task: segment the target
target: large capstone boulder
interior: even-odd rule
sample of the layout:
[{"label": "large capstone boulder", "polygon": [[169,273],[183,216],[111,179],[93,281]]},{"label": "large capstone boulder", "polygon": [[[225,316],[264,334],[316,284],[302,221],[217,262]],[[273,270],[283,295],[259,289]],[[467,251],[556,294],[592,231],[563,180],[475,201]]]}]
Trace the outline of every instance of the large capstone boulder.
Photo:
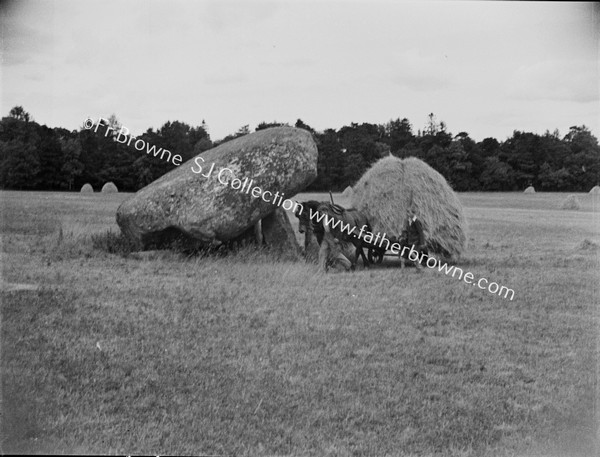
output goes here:
[{"label": "large capstone boulder", "polygon": [[304,189],[317,177],[317,149],[310,133],[305,130],[288,127],[277,127],[264,130],[235,139],[205,152],[186,162],[139,191],[121,204],[117,211],[117,223],[125,235],[146,245],[159,242],[164,235],[177,232],[205,244],[217,244],[234,239],[278,208],[292,209],[295,204],[291,197]]}]

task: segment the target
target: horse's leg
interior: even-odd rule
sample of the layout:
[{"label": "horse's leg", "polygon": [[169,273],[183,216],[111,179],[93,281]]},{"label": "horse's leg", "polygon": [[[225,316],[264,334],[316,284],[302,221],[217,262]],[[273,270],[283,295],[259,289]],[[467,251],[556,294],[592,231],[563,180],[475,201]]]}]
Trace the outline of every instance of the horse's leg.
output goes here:
[{"label": "horse's leg", "polygon": [[354,265],[357,265],[358,263],[358,259],[360,255],[363,255],[362,249],[360,245],[358,244],[354,244],[355,246],[355,248]]},{"label": "horse's leg", "polygon": [[310,227],[304,233],[305,240],[304,241],[304,249],[305,261],[313,263],[318,263],[320,244],[318,244],[313,231]]},{"label": "horse's leg", "polygon": [[341,253],[338,253],[335,260],[336,260],[342,264],[346,270],[352,270],[354,269],[354,265],[345,255],[340,252]]},{"label": "horse's leg", "polygon": [[321,267],[322,271],[327,272],[329,262],[335,263],[341,254],[340,247],[336,244],[336,240],[329,230],[329,227],[325,227],[322,240],[319,251],[319,263]]},{"label": "horse's leg", "polygon": [[330,253],[330,249],[329,244],[327,240],[323,240],[320,247],[318,257],[319,265],[321,270],[326,273],[328,268],[328,262]]},{"label": "horse's leg", "polygon": [[351,266],[350,268],[353,272],[356,268],[359,254],[358,252],[358,248],[352,243],[349,244],[353,246],[354,246],[354,256],[344,255],[349,262],[350,260]]},{"label": "horse's leg", "polygon": [[325,223],[324,232],[320,243],[319,256],[318,256],[320,268],[323,272],[327,273],[327,266],[329,261],[334,240],[330,232],[329,227]]},{"label": "horse's leg", "polygon": [[355,270],[355,262],[352,261],[354,253],[349,252],[350,248],[354,246],[352,243],[347,242],[338,240],[333,238],[334,245],[332,247],[332,256],[335,260],[337,262],[341,263],[343,267],[347,270]]},{"label": "horse's leg", "polygon": [[[360,249],[360,255],[363,261],[364,266],[367,268],[371,265],[371,263],[368,259],[364,252],[362,243],[361,241],[358,249]],[[358,256],[357,259],[358,261]]]},{"label": "horse's leg", "polygon": [[359,255],[361,259],[362,257],[364,268],[368,268],[370,263],[366,257],[364,253],[362,242],[359,240],[354,240],[357,242],[353,242],[353,243],[356,248],[355,259],[354,261],[356,265],[358,263]]},{"label": "horse's leg", "polygon": [[403,269],[405,268],[405,265],[406,261],[403,255],[402,254],[403,249],[404,251],[404,246],[405,245],[401,244],[401,249],[399,253],[399,258],[401,263],[400,264],[400,268]]}]

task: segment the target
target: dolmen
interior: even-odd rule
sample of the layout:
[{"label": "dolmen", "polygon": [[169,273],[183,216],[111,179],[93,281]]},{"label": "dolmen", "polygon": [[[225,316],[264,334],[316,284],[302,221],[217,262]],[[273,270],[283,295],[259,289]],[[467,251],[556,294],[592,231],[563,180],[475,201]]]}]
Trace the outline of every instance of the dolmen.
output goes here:
[{"label": "dolmen", "polygon": [[117,222],[124,235],[146,247],[178,234],[200,245],[213,246],[235,240],[252,233],[261,242],[283,252],[295,255],[299,253],[299,246],[285,210],[294,210],[296,203],[290,198],[304,189],[317,177],[317,148],[311,134],[306,130],[289,127],[276,127],[258,131],[230,141],[202,153],[143,188],[119,206],[116,216]]}]

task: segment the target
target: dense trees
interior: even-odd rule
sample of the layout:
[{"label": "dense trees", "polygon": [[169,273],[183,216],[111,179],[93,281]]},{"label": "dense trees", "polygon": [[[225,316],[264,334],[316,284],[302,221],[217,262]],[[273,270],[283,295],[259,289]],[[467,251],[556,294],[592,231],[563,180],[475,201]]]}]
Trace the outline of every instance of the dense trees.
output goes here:
[{"label": "dense trees", "polygon": [[315,135],[319,149],[318,179],[310,186],[310,190],[341,190],[354,183],[371,164],[379,158],[390,153],[401,158],[412,156],[422,159],[442,174],[457,191],[512,191],[521,190],[530,185],[545,191],[587,191],[600,182],[600,147],[597,140],[585,126],[574,126],[562,140],[557,132],[540,135],[526,132],[514,131],[512,137],[502,143],[491,137],[477,143],[465,131],[453,136],[448,132],[444,123],[436,121],[434,115],[430,114],[426,127],[415,135],[409,121],[405,118],[393,120],[384,125],[358,124],[343,127],[337,131],[330,129]]},{"label": "dense trees", "polygon": [[[15,107],[0,122],[0,183],[5,189],[79,190],[84,183],[90,183],[96,190],[109,181],[114,182],[120,190],[136,190],[148,184],[175,167],[172,163],[148,153],[147,149],[139,150],[134,147],[134,140],[128,146],[126,136],[115,141],[121,126],[117,118],[113,115],[95,129],[81,128],[77,131],[39,126],[22,107]],[[181,122],[175,121],[166,123],[156,131],[149,129],[138,137],[151,147],[161,148],[180,155],[184,161],[213,146],[205,125],[193,127]]]},{"label": "dense trees", "polygon": [[[504,143],[490,137],[476,143],[465,131],[453,136],[442,121],[438,123],[433,112],[423,130],[414,134],[412,125],[407,118],[391,120],[383,125],[363,123],[318,132],[298,118],[294,126],[311,132],[319,150],[318,176],[308,190],[340,190],[355,183],[370,165],[388,153],[400,157],[417,156],[443,174],[456,191],[478,190],[501,191],[521,190],[530,185],[542,191],[587,191],[600,182],[600,149],[597,138],[584,126],[573,126],[562,139],[557,131],[540,135],[528,132],[515,131]],[[175,167],[171,162],[134,147],[135,139],[129,142],[129,136],[116,137],[121,126],[114,114],[95,130],[82,127],[76,131],[39,125],[21,106],[10,109],[9,115],[0,121],[0,184],[4,189],[77,190],[87,181],[98,190],[106,181],[113,181],[120,190],[135,191]],[[177,121],[169,121],[157,130],[149,129],[139,137],[145,144],[180,155],[185,161],[214,146],[204,122],[196,127]],[[250,133],[248,124],[219,142],[219,144]],[[260,122],[256,130],[287,124],[274,122]]]},{"label": "dense trees", "polygon": [[[522,190],[530,185],[544,191],[587,191],[600,182],[600,148],[597,140],[585,126],[571,128],[569,133],[561,139],[557,131],[541,135],[517,131],[513,132],[513,136],[502,143],[491,137],[477,143],[464,131],[453,137],[447,130],[443,122],[437,123],[434,116],[430,114],[428,123],[423,131],[414,136],[411,125],[407,119],[393,120],[383,126],[360,125],[352,124],[337,131],[331,130],[316,135],[319,146],[319,176],[310,189],[315,190],[340,190],[354,182],[372,162],[389,153],[399,157],[415,156],[425,161],[444,176],[457,191],[477,190],[502,191]],[[373,142],[379,147],[373,149]],[[348,147],[350,143],[356,147]]]}]

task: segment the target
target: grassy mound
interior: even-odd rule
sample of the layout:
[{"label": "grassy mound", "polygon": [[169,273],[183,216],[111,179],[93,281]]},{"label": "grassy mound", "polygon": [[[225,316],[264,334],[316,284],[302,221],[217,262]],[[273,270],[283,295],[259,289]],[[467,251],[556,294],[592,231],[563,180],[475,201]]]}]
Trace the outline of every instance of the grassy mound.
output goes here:
[{"label": "grassy mound", "polygon": [[580,210],[582,207],[581,203],[577,197],[577,196],[573,195],[569,195],[563,202],[561,206],[561,209],[566,210]]}]

